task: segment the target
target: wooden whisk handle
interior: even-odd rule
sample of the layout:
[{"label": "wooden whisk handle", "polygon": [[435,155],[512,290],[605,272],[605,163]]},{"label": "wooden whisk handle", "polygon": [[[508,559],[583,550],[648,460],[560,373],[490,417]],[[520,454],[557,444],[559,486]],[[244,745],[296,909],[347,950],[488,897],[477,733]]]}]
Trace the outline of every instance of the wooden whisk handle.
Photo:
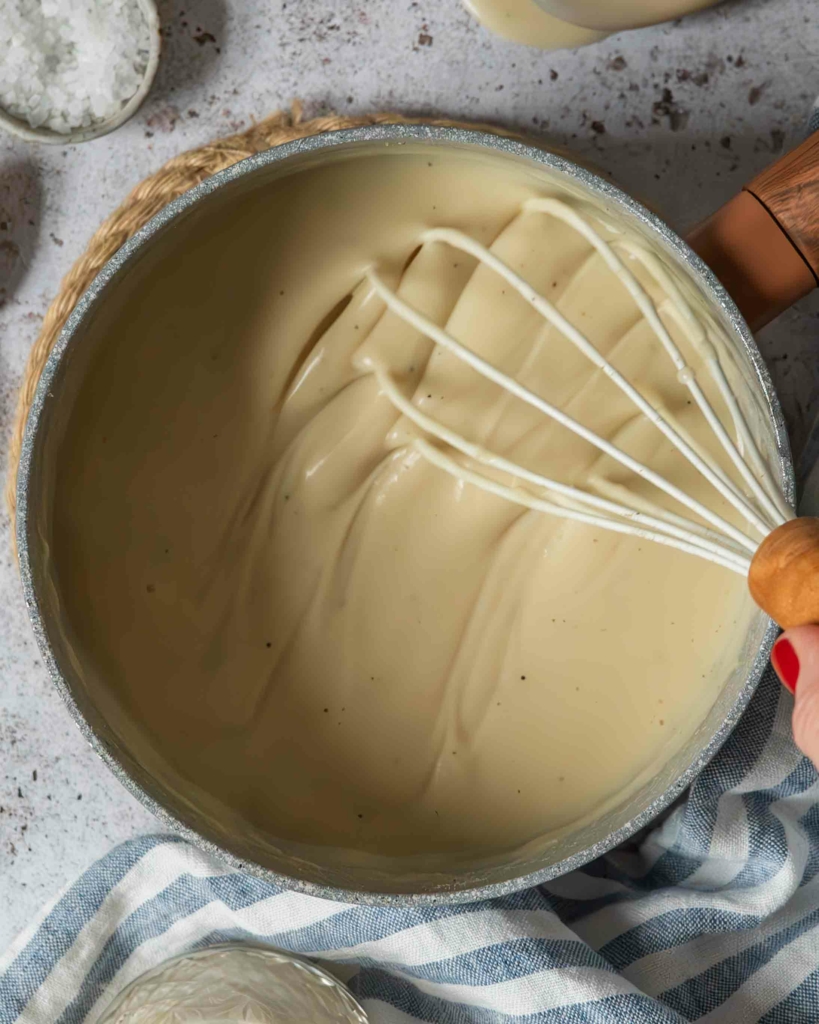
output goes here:
[{"label": "wooden whisk handle", "polygon": [[[704,259],[734,299],[750,327],[755,331],[819,285],[819,131],[750,182],[743,191],[690,233],[689,244]],[[759,547],[749,570],[749,588],[757,604],[784,628],[819,622],[819,519],[806,517],[793,520],[774,530]]]},{"label": "wooden whisk handle", "polygon": [[786,523],[774,530],[762,543],[752,561],[748,579],[750,592],[757,604],[781,626],[786,629],[801,625],[819,623],[819,518],[799,517]]}]

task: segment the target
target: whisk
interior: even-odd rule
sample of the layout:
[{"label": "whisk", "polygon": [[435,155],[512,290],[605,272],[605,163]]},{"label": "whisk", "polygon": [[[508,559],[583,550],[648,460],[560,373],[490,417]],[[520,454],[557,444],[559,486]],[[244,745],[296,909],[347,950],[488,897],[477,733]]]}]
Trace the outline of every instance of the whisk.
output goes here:
[{"label": "whisk", "polygon": [[[372,288],[396,316],[511,395],[547,416],[679,503],[697,519],[676,513],[622,486],[609,485],[608,492],[599,480],[596,494],[535,472],[483,447],[425,413],[404,394],[385,365],[373,361],[369,366],[390,403],[422,432],[410,443],[422,457],[457,479],[526,508],[657,543],[709,561],[747,577],[756,603],[784,627],[819,620],[819,519],[797,518],[761,455],[720,360],[708,321],[699,316],[663,262],[637,240],[621,234],[607,240],[577,208],[556,197],[540,197],[527,200],[523,209],[561,220],[588,242],[627,291],[676,370],[676,374],[736,471],[741,486],[683,434],[667,415],[650,402],[557,307],[493,252],[461,230],[439,226],[422,233],[419,243],[441,243],[469,255],[496,274],[611,381],[740,516],[747,525],[747,533],[644,463],[494,366],[398,295],[375,267],[366,272]],[[734,436],[726,428],[659,313],[657,305],[626,261],[637,261],[664,296],[670,317],[701,359],[729,413]],[[483,471],[485,467],[512,478],[507,484]],[[454,458],[455,452],[467,457],[469,466]]]}]

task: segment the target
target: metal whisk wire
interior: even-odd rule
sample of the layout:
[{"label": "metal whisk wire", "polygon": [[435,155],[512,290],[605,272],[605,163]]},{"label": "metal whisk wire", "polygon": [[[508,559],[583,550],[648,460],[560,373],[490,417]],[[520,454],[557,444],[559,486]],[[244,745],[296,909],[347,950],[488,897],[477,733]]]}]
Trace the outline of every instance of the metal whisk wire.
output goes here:
[{"label": "metal whisk wire", "polygon": [[[652,254],[627,238],[608,243],[572,206],[554,198],[536,198],[525,203],[526,211],[555,217],[578,231],[592,246],[629,293],[675,367],[680,383],[685,386],[749,491],[746,495],[716,463],[698,449],[549,301],[495,254],[465,233],[451,228],[434,228],[421,235],[421,243],[441,242],[472,256],[503,279],[604,374],[715,489],[763,537],[794,516],[760,456],[749,427],[728,382],[712,341],[674,281]],[[366,365],[393,406],[423,431],[477,463],[510,474],[517,486],[510,486],[468,468],[421,436],[411,443],[422,457],[456,478],[528,508],[673,547],[746,575],[759,544],[716,512],[637,459],[495,367],[403,299],[371,268],[366,275],[374,290],[395,315],[509,393],[537,409],[672,498],[711,526],[704,526],[616,485],[610,487],[621,500],[594,494],[534,472],[471,441],[422,412],[398,387],[386,367],[369,358]],[[730,437],[660,316],[654,301],[615,250],[620,247],[641,264],[666,295],[671,315],[703,360],[729,410],[738,441]],[[520,486],[521,481],[546,491],[550,501]]]}]

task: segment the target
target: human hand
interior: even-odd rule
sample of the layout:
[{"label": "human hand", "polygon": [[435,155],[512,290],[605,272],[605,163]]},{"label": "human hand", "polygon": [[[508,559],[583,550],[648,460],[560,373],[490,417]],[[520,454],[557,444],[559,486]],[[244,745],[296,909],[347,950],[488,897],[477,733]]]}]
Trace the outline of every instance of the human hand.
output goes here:
[{"label": "human hand", "polygon": [[819,625],[805,625],[788,630],[777,640],[772,653],[772,664],[782,682],[795,696],[795,704],[793,716],[793,733],[797,745],[808,758],[819,768]]}]

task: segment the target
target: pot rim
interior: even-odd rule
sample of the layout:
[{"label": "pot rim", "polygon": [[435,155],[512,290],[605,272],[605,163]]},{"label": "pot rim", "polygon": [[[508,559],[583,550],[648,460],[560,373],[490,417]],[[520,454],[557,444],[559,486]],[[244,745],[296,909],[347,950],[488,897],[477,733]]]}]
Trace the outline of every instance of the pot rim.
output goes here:
[{"label": "pot rim", "polygon": [[689,269],[727,320],[751,361],[771,419],[787,498],[794,500],[795,480],[785,421],[773,384],[752,334],[732,298],[700,257],[661,219],[620,188],[562,156],[528,143],[482,130],[398,123],[337,130],[294,140],[246,158],[203,181],[165,206],[110,258],[74,307],[44,366],[27,419],[17,477],[17,545],[23,593],[40,652],[54,684],[84,738],[126,789],[169,829],[230,866],[281,887],[325,899],[365,905],[402,906],[468,903],[508,895],[540,884],[578,869],[625,841],[649,824],[691,784],[730,735],[753,695],[766,666],[779,628],[770,620],[741,691],[711,739],[668,789],[628,822],[601,841],[558,862],[525,875],[472,888],[440,889],[425,893],[396,893],[360,892],[301,879],[243,860],[187,825],[152,797],[118,760],[82,713],[52,651],[33,578],[29,534],[32,527],[28,502],[36,443],[53,383],[76,332],[116,275],[160,230],[215,191],[262,168],[308,153],[361,143],[405,144],[409,142],[479,148],[518,157],[554,172],[617,206]]}]

